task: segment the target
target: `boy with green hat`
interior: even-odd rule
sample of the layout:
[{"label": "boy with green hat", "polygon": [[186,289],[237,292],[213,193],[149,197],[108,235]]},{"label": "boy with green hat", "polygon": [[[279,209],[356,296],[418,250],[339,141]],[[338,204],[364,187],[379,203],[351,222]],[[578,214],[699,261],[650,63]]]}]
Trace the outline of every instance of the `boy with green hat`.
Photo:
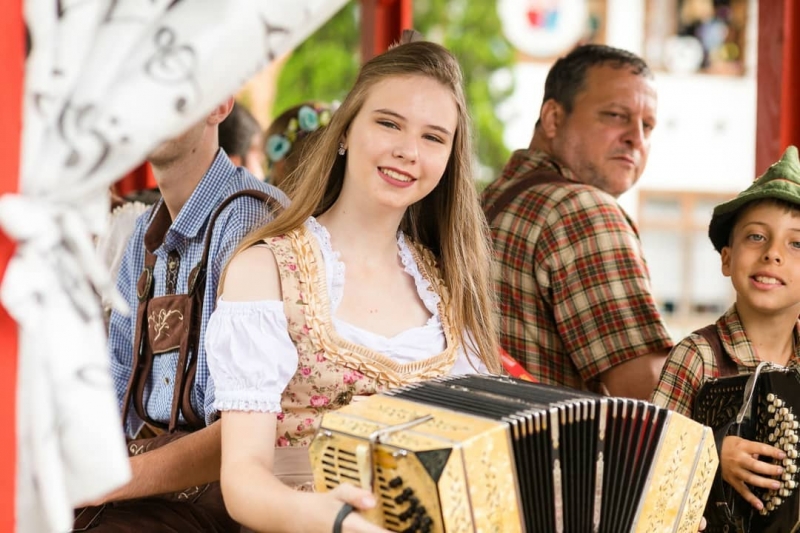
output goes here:
[{"label": "boy with green hat", "polygon": [[[730,277],[736,293],[736,302],[715,324],[695,332],[678,343],[671,351],[652,399],[653,403],[691,417],[695,397],[704,380],[726,374],[752,373],[759,363],[766,361],[785,366],[800,362],[798,319],[800,315],[800,163],[797,147],[789,146],[780,160],[772,166],[748,188],[734,199],[715,207],[709,229],[709,237],[721,257],[723,275]],[[724,436],[719,447],[721,477],[759,511],[764,505],[747,486],[778,488],[782,467],[757,459],[757,457],[783,459],[785,454],[777,447],[732,436]]]}]

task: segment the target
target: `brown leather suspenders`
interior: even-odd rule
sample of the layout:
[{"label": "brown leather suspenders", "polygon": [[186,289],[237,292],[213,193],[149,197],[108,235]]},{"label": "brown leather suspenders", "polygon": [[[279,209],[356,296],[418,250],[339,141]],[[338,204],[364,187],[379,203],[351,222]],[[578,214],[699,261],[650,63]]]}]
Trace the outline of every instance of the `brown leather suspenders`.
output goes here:
[{"label": "brown leather suspenders", "polygon": [[725,377],[738,375],[738,369],[737,365],[729,355],[724,351],[718,331],[715,324],[711,324],[692,332],[702,336],[709,344],[712,350],[719,372],[719,377]]},{"label": "brown leather suspenders", "polygon": [[[188,281],[188,293],[179,295],[171,294],[153,298],[154,284],[153,276],[156,260],[155,255],[145,249],[145,264],[137,285],[138,305],[133,344],[133,362],[130,376],[123,400],[123,425],[126,420],[132,402],[138,417],[149,424],[174,432],[179,426],[181,414],[189,429],[196,430],[205,426],[205,417],[197,413],[191,403],[191,395],[196,375],[203,307],[206,285],[208,258],[213,230],[218,216],[232,201],[240,197],[249,196],[266,202],[272,211],[278,204],[276,200],[263,191],[248,189],[234,193],[224,200],[211,216],[206,230],[203,256],[190,273]],[[172,403],[169,424],[159,423],[147,415],[145,404],[145,389],[151,375],[155,357],[163,353],[173,352],[176,348],[179,352],[176,373],[174,377]],[[168,278],[173,268],[173,264],[168,264]],[[180,258],[176,256],[174,260],[179,263]],[[173,260],[170,256],[168,263]]]},{"label": "brown leather suspenders", "polygon": [[518,195],[532,187],[538,185],[550,183],[572,183],[563,176],[555,171],[537,169],[528,173],[511,184],[496,200],[491,203],[484,205],[484,211],[488,222],[491,227],[495,220],[503,211]]}]

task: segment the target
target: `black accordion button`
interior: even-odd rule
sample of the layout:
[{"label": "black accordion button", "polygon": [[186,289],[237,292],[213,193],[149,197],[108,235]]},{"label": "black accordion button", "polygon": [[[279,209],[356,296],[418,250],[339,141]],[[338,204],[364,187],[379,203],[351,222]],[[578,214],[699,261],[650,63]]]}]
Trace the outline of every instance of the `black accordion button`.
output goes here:
[{"label": "black accordion button", "polygon": [[401,504],[407,501],[413,494],[413,490],[410,488],[405,488],[402,492],[401,494],[394,498],[395,503],[400,504]]}]

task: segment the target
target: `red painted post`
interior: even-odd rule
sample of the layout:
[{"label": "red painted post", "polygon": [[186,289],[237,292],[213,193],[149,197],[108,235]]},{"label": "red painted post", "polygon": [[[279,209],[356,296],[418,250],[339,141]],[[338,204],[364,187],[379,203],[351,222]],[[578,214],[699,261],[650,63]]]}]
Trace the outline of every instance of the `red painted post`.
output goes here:
[{"label": "red painted post", "polygon": [[785,147],[790,144],[800,145],[800,104],[795,96],[800,82],[800,19],[800,9],[795,0],[771,0],[758,3],[758,40],[756,161],[755,175],[759,175],[780,156]]},{"label": "red painted post", "polygon": [[[3,67],[3,82],[0,86],[0,194],[17,192],[19,188],[19,176],[20,142],[22,126],[22,97],[24,70],[25,35],[21,0],[11,0],[4,3],[4,11],[0,21],[0,63]],[[18,346],[17,325],[0,304],[0,421],[0,514],[0,531],[15,531],[16,439],[16,403]],[[0,231],[0,280],[4,275],[8,262],[14,251],[14,243]]]},{"label": "red painted post", "polygon": [[[800,145],[800,103],[798,103],[797,95],[800,83],[800,7],[795,0],[785,0],[784,10],[783,55],[783,63],[784,73],[782,79],[781,94],[782,118],[780,132],[781,148],[791,144]],[[761,2],[767,4],[771,2]]]},{"label": "red painted post", "polygon": [[127,174],[115,184],[117,194],[123,197],[131,193],[157,187],[150,165],[146,162],[144,162]]},{"label": "red painted post", "polygon": [[400,38],[402,30],[412,28],[413,18],[413,0],[361,0],[361,50],[362,62],[366,62],[373,57],[387,50],[389,46]]}]

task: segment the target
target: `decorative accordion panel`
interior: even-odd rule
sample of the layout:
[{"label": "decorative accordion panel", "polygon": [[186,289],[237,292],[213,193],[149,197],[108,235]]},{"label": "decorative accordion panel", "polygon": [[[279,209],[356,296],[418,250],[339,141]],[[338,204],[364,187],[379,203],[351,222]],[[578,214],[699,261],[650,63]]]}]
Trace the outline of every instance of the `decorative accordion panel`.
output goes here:
[{"label": "decorative accordion panel", "polygon": [[341,483],[351,483],[373,490],[380,504],[367,518],[391,531],[456,533],[469,532],[609,532],[696,532],[718,463],[712,432],[698,423],[645,402],[597,395],[496,376],[457,376],[415,384],[366,399],[326,415],[310,449],[316,491],[329,490]]},{"label": "decorative accordion panel", "polygon": [[[784,451],[787,457],[780,462],[784,469],[779,490],[769,490],[751,486],[752,492],[764,502],[764,509],[760,512],[756,511],[726,484],[723,493],[714,493],[709,500],[709,521],[713,527],[721,519],[720,510],[726,506],[730,511],[732,519],[740,530],[764,533],[790,533],[800,530],[800,497],[798,493],[798,452],[800,397],[800,373],[797,368],[785,368],[763,365],[753,374],[714,379],[707,381],[699,391],[694,406],[694,419],[716,430],[733,423],[728,434],[776,446]],[[760,458],[773,463],[779,462],[768,458]]]}]

